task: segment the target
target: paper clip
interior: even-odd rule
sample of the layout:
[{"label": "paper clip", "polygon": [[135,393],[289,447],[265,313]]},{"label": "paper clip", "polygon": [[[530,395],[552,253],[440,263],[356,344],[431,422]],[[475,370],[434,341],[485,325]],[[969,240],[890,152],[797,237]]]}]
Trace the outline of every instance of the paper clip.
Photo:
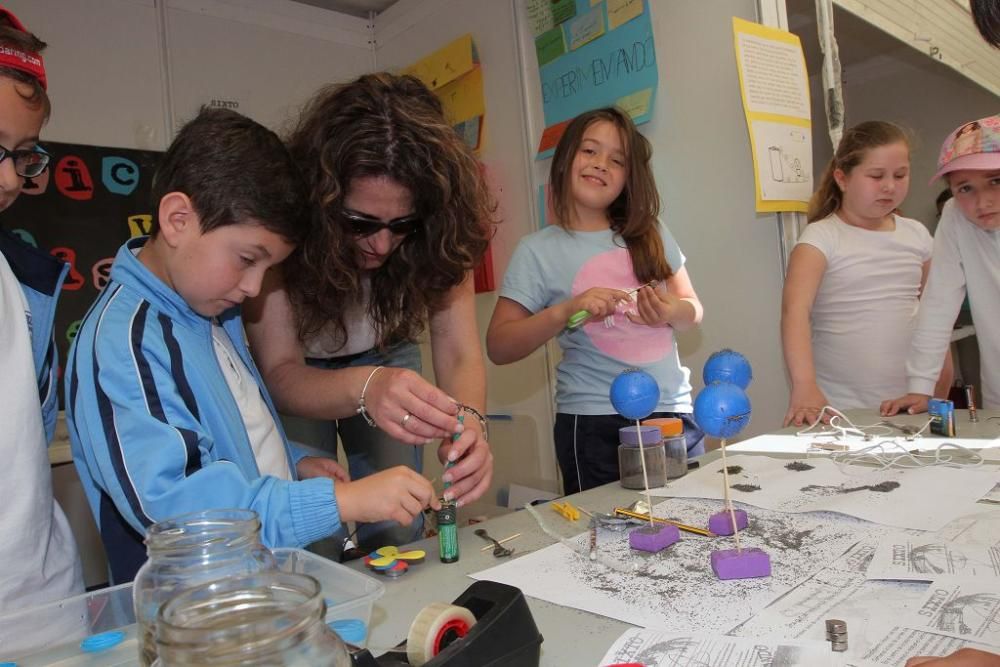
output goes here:
[{"label": "paper clip", "polygon": [[554,510],[566,519],[570,521],[577,521],[580,517],[580,512],[568,502],[564,502],[560,503],[556,502],[552,502],[551,505]]}]

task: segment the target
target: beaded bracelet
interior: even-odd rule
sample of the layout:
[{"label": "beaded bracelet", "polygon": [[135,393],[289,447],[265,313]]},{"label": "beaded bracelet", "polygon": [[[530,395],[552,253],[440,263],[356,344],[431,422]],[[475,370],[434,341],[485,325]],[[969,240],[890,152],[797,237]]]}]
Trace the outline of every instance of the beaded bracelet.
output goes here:
[{"label": "beaded bracelet", "polygon": [[476,409],[464,404],[459,403],[458,407],[460,411],[468,412],[477,418],[481,426],[484,440],[489,442],[488,431],[488,419]]},{"label": "beaded bracelet", "polygon": [[377,366],[370,373],[363,386],[359,400],[359,405],[356,410],[356,414],[361,415],[370,427],[376,427],[376,422],[369,414],[366,409],[365,394],[370,382],[376,373],[384,368],[383,366]]}]

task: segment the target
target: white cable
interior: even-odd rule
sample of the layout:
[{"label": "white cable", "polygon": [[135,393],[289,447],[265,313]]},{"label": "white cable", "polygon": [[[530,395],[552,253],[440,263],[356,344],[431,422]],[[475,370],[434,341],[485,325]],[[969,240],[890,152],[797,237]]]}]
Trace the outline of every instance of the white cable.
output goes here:
[{"label": "white cable", "polygon": [[[944,442],[929,453],[923,453],[919,450],[911,451],[895,440],[884,440],[865,448],[852,452],[835,452],[830,454],[831,459],[843,473],[845,468],[863,463],[872,464],[877,467],[863,469],[870,472],[875,472],[895,468],[906,469],[927,467],[974,468],[984,464],[984,457],[977,452],[954,443]],[[966,461],[958,461],[957,453],[970,460]],[[945,453],[952,449],[954,453]],[[898,449],[901,453],[893,451]]]}]

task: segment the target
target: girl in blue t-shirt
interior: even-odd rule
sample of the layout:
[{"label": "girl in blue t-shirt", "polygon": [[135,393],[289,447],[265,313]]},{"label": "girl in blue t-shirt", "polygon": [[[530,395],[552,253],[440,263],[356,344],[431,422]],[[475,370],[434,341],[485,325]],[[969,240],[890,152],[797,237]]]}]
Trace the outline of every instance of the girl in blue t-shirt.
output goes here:
[{"label": "girl in blue t-shirt", "polygon": [[702,307],[684,267],[684,257],[667,228],[658,219],[660,202],[650,165],[651,147],[626,114],[612,107],[588,111],[571,121],[556,148],[549,175],[554,224],[522,239],[511,259],[487,335],[487,352],[493,363],[506,364],[523,359],[555,335],[564,354],[557,371],[555,446],[567,494],[618,480],[618,429],[630,423],[615,413],[609,398],[610,384],[625,368],[640,367],[654,375],[661,388],[656,417],[670,416],[683,418],[689,455],[703,454],[703,434],[693,422],[689,371],[680,364],[673,331],[694,327],[702,320]]}]

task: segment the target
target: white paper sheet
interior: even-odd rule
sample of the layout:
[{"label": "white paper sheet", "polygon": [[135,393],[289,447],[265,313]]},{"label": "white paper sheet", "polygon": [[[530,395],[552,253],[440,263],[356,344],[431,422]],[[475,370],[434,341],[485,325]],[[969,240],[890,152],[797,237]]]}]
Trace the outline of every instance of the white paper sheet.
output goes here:
[{"label": "white paper sheet", "polygon": [[[975,502],[993,488],[1000,474],[992,467],[957,469],[938,466],[907,469],[894,468],[882,471],[859,465],[839,466],[826,458],[810,458],[798,461],[757,456],[728,456],[730,471],[730,492],[733,500],[763,508],[786,512],[835,511],[885,525],[924,530],[937,530],[956,518],[975,512],[983,507]],[[663,487],[651,491],[652,495],[684,498],[723,498],[724,488],[721,458]]]},{"label": "white paper sheet", "polygon": [[958,545],[937,539],[895,535],[881,539],[867,572],[868,579],[932,581],[943,576],[974,577],[985,579],[1000,580],[1000,546],[989,546],[972,544]]},{"label": "white paper sheet", "polygon": [[697,634],[674,634],[651,630],[629,629],[611,647],[600,663],[601,667],[629,662],[639,663],[647,667],[672,667],[709,665],[713,667],[825,667],[833,664],[830,645],[826,642],[762,642],[725,636],[717,636]]},{"label": "white paper sheet", "polygon": [[895,626],[879,641],[859,658],[849,657],[845,663],[845,667],[898,667],[912,656],[946,656],[962,648],[973,648],[995,653],[991,647],[929,632]]},{"label": "white paper sheet", "polygon": [[[829,455],[829,452],[817,447],[814,443],[844,445],[847,451],[856,451],[872,446],[875,442],[886,440],[882,438],[867,441],[860,437],[850,436],[835,441],[827,437],[817,437],[813,435],[775,434],[765,434],[735,443],[727,446],[727,451],[737,453],[781,453]],[[899,437],[893,440],[908,450],[933,451],[945,442],[958,445],[973,450],[977,450],[1000,447],[1000,439],[966,438],[951,438],[925,437],[911,441]]]},{"label": "white paper sheet", "polygon": [[1000,648],[1000,582],[995,579],[980,580],[976,579],[938,579],[930,584],[919,606],[902,620],[901,625],[912,628],[981,643]]},{"label": "white paper sheet", "polygon": [[[586,535],[578,536],[567,545],[556,544],[471,576],[516,586],[530,596],[641,626],[676,632],[726,632],[760,610],[835,559],[860,540],[874,544],[879,527],[844,516],[826,513],[791,515],[763,510],[750,510],[750,527],[740,535],[744,547],[761,547],[771,556],[772,576],[768,578],[720,581],[710,568],[710,555],[713,550],[733,548],[732,538],[706,538],[681,532],[682,540],[656,555],[630,550],[627,535],[602,531],[599,542],[600,563],[589,561]],[[702,500],[675,499],[656,507],[655,515],[693,525],[706,525],[709,515],[720,510],[722,503]]]}]

